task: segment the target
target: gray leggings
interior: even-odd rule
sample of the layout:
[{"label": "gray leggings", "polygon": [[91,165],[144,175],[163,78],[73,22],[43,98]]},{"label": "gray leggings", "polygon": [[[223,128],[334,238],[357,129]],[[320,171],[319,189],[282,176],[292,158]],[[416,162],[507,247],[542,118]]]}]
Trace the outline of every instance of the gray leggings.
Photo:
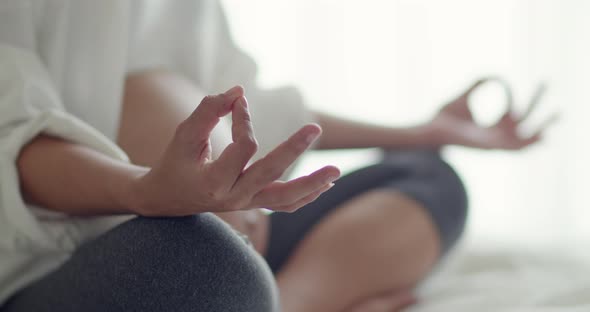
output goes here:
[{"label": "gray leggings", "polygon": [[279,270],[299,243],[318,222],[344,201],[371,189],[393,189],[404,193],[422,203],[437,227],[444,251],[449,250],[462,233],[467,211],[467,200],[462,183],[453,170],[435,152],[407,151],[388,152],[381,163],[359,170],[340,179],[334,188],[294,214],[276,213],[271,216],[271,233],[266,262],[224,223],[210,213],[181,218],[136,218],[121,225],[79,248],[61,267],[17,294],[2,308],[2,312],[95,311],[131,312],[136,311],[150,312],[217,311],[263,312],[279,310],[276,287],[269,267],[275,272]]},{"label": "gray leggings", "polygon": [[9,301],[3,312],[107,312],[185,312],[192,311],[263,312],[279,310],[273,276],[261,257],[221,220],[211,214],[202,214],[194,216],[179,218],[136,218],[117,227],[95,240],[80,247],[65,264],[55,271],[26,289]]}]

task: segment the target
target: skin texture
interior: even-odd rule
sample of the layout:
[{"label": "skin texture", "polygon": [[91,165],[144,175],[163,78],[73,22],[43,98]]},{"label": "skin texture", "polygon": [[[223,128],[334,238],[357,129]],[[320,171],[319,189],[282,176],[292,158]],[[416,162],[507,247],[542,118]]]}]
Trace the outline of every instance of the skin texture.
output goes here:
[{"label": "skin texture", "polygon": [[[317,125],[306,126],[259,162],[248,165],[256,147],[255,135],[252,131],[243,89],[235,88],[221,95],[207,97],[189,81],[175,74],[155,71],[133,74],[127,80],[118,144],[130,155],[133,165],[121,163],[78,145],[42,136],[35,139],[24,149],[19,158],[19,168],[24,192],[30,200],[47,208],[72,214],[89,215],[133,212],[148,215],[183,215],[212,210],[237,229],[250,236],[259,252],[264,253],[269,220],[253,208],[263,206],[289,212],[311,201],[328,189],[339,173],[336,168],[328,166],[308,176],[285,183],[274,181],[309,145],[322,132]],[[285,311],[396,311],[414,302],[411,290],[431,269],[438,256],[438,239],[431,223],[420,205],[401,194],[393,192],[369,192],[345,203],[326,218],[306,237],[282,272],[277,276]],[[408,129],[398,129],[360,124],[321,114],[316,115],[325,133],[319,143],[319,148],[392,147],[420,147],[437,148],[450,144],[489,149],[519,149],[536,142],[538,138],[519,138],[515,130],[520,120],[512,111],[506,113],[512,119],[492,127],[481,127],[475,123],[469,110],[468,95],[463,95],[447,105],[428,124]],[[232,111],[233,124],[227,142],[221,142],[217,148],[209,142],[212,129],[222,116]],[[331,270],[320,270],[322,263]],[[381,209],[393,206],[397,209]]]},{"label": "skin texture", "polygon": [[548,127],[558,120],[558,114],[551,115],[533,135],[525,137],[518,134],[519,127],[537,108],[542,92],[534,96],[526,110],[522,113],[517,113],[510,102],[500,119],[494,124],[488,127],[478,125],[471,111],[469,97],[478,87],[491,80],[487,79],[479,79],[458,97],[443,107],[429,124],[430,131],[436,136],[435,141],[442,145],[456,145],[489,150],[495,149],[506,150],[520,150],[528,147],[540,141],[543,133]]}]

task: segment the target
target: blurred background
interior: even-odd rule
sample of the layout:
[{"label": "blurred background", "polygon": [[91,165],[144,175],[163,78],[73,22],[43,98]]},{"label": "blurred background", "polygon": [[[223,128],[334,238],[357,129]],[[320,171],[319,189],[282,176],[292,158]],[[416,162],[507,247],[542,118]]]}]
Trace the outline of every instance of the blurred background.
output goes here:
[{"label": "blurred background", "polygon": [[[559,111],[562,118],[546,134],[540,144],[521,152],[481,151],[455,147],[445,149],[445,156],[460,172],[469,189],[472,211],[466,240],[473,244],[508,244],[525,248],[556,246],[571,249],[584,248],[590,240],[590,141],[590,60],[590,1],[579,0],[249,0],[224,0],[235,38],[242,48],[256,59],[260,67],[260,85],[270,87],[289,84],[299,86],[311,108],[363,121],[394,126],[414,125],[426,121],[445,103],[455,97],[477,78],[494,74],[503,77],[513,85],[517,108],[523,109],[539,83],[544,82],[549,86],[540,108],[525,126],[524,131],[531,131],[553,112]],[[375,150],[358,150],[347,152],[317,152],[306,157],[297,170],[300,175],[327,163],[339,165],[345,172],[364,165],[378,157]],[[474,94],[472,107],[481,123],[491,123],[505,108],[505,98],[500,87],[491,85]]]}]

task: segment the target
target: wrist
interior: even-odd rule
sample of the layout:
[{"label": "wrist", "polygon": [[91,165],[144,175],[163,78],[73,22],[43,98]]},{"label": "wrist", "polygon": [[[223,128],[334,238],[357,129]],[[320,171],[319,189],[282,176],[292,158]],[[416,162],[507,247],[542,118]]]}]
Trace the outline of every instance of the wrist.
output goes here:
[{"label": "wrist", "polygon": [[144,167],[134,166],[125,172],[125,176],[122,180],[122,184],[118,186],[116,192],[117,203],[121,209],[127,213],[132,214],[143,215],[146,205],[148,192],[145,191],[145,178],[149,171],[149,168]]},{"label": "wrist", "polygon": [[445,136],[442,130],[438,127],[436,123],[430,122],[423,125],[417,127],[417,132],[419,137],[419,141],[423,143],[424,146],[438,148],[446,144],[444,140]]},{"label": "wrist", "polygon": [[[438,128],[434,124],[430,123],[419,125],[407,128],[401,130],[394,129],[392,137],[405,137],[405,141],[398,142],[394,142],[393,148],[397,148],[401,146],[406,146],[416,148],[426,148],[424,149],[436,148],[436,149],[443,145],[442,140],[442,135]],[[401,135],[404,133],[405,131],[405,135]]]}]

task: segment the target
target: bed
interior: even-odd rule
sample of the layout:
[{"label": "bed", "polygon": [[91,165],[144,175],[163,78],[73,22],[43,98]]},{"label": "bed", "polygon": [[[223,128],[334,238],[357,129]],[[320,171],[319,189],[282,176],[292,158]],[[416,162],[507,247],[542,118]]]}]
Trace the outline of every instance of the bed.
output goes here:
[{"label": "bed", "polygon": [[474,311],[481,312],[493,311],[498,312],[534,311],[539,312],[590,312],[590,259],[589,244],[570,244],[547,249],[539,248],[493,246],[481,247],[471,243],[460,247],[442,263],[437,272],[419,288],[420,303],[407,311],[414,312]]}]

